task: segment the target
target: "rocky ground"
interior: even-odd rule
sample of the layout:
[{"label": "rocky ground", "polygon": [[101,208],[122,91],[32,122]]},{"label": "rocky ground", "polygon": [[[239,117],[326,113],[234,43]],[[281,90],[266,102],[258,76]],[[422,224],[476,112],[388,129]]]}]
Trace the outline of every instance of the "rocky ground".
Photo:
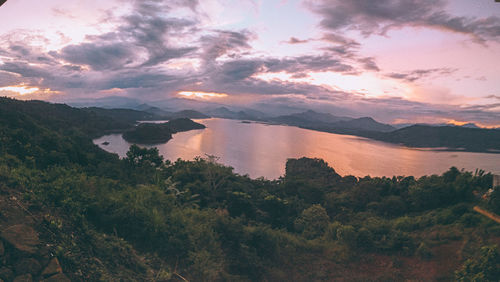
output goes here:
[{"label": "rocky ground", "polygon": [[7,282],[12,281],[16,282],[33,281],[55,282],[56,281],[71,281],[64,273],[63,269],[60,264],[58,258],[54,256],[53,243],[40,239],[50,233],[49,229],[44,228],[44,223],[43,216],[31,212],[19,198],[20,194],[1,187],[0,194],[0,282]]}]

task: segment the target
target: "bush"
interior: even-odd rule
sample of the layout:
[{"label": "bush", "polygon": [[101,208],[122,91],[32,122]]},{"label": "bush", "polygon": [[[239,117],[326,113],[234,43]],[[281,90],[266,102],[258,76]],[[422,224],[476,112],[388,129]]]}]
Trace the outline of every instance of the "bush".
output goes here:
[{"label": "bush", "polygon": [[472,227],[476,226],[481,222],[481,218],[479,215],[468,213],[464,214],[460,217],[460,223],[461,223],[466,227]]},{"label": "bush", "polygon": [[478,256],[466,260],[461,269],[455,272],[455,276],[456,280],[461,281],[497,281],[500,276],[500,257],[497,245],[490,246],[485,246],[481,248]]},{"label": "bush", "polygon": [[330,240],[338,240],[337,233],[338,229],[343,225],[339,222],[335,221],[335,222],[328,224],[324,236],[325,234],[325,239]]},{"label": "bush", "polygon": [[299,218],[294,223],[296,230],[302,233],[302,235],[308,239],[313,239],[323,235],[328,224],[330,219],[325,209],[321,205],[317,204],[304,210]]},{"label": "bush", "polygon": [[403,231],[412,231],[418,229],[418,221],[414,218],[409,217],[407,216],[403,216],[405,217],[396,218],[398,219],[394,220],[394,225],[396,229]]},{"label": "bush", "polygon": [[363,227],[357,231],[356,238],[356,247],[357,247],[364,250],[368,250],[372,249],[373,245],[373,239],[374,241],[373,235],[367,228]]},{"label": "bush", "polygon": [[337,229],[337,236],[338,240],[350,247],[354,247],[356,243],[356,234],[355,229],[353,226],[349,225],[343,225]]}]

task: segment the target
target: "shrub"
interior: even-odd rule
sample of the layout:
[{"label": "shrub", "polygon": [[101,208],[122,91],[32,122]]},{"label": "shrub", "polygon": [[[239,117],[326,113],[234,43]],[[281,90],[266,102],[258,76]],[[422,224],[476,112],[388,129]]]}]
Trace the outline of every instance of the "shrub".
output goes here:
[{"label": "shrub", "polygon": [[304,210],[299,218],[295,222],[295,226],[296,230],[302,233],[304,237],[309,239],[313,239],[323,235],[328,224],[330,219],[325,209],[321,205],[317,204]]}]

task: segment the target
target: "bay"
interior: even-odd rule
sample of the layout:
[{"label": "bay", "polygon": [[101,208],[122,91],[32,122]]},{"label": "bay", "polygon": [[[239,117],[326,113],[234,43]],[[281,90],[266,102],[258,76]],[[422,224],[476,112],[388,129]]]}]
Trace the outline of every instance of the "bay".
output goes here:
[{"label": "bay", "polygon": [[[199,156],[204,157],[208,154],[218,156],[220,162],[234,168],[238,174],[248,174],[251,178],[263,177],[275,180],[284,174],[286,161],[289,158],[312,157],[325,159],[340,175],[352,175],[360,177],[368,175],[375,176],[412,175],[418,177],[424,175],[441,174],[452,166],[470,171],[480,169],[500,175],[500,154],[487,153],[453,152],[411,148],[372,140],[355,136],[334,134],[281,125],[271,125],[253,122],[249,123],[235,120],[213,118],[196,121],[206,125],[207,129],[195,130],[174,134],[173,139],[163,144],[154,145],[166,159],[173,161],[179,158],[189,160]],[[95,139],[94,143],[109,152],[116,153],[121,157],[125,157],[130,144],[122,138],[120,134],[111,134]],[[109,145],[102,145],[106,141]]]}]

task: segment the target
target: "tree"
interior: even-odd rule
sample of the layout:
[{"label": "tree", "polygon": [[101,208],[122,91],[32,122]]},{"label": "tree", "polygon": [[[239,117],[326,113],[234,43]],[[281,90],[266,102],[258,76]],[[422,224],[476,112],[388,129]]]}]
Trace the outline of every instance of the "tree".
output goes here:
[{"label": "tree", "polygon": [[142,148],[134,144],[128,149],[130,150],[126,153],[127,157],[125,160],[129,162],[132,166],[137,167],[145,167],[143,166],[158,167],[163,164],[163,157],[159,155],[159,152],[157,148]]},{"label": "tree", "polygon": [[321,205],[317,204],[304,210],[300,216],[295,222],[295,228],[302,233],[305,237],[309,239],[313,239],[322,235],[329,223],[330,219],[325,209]]}]

